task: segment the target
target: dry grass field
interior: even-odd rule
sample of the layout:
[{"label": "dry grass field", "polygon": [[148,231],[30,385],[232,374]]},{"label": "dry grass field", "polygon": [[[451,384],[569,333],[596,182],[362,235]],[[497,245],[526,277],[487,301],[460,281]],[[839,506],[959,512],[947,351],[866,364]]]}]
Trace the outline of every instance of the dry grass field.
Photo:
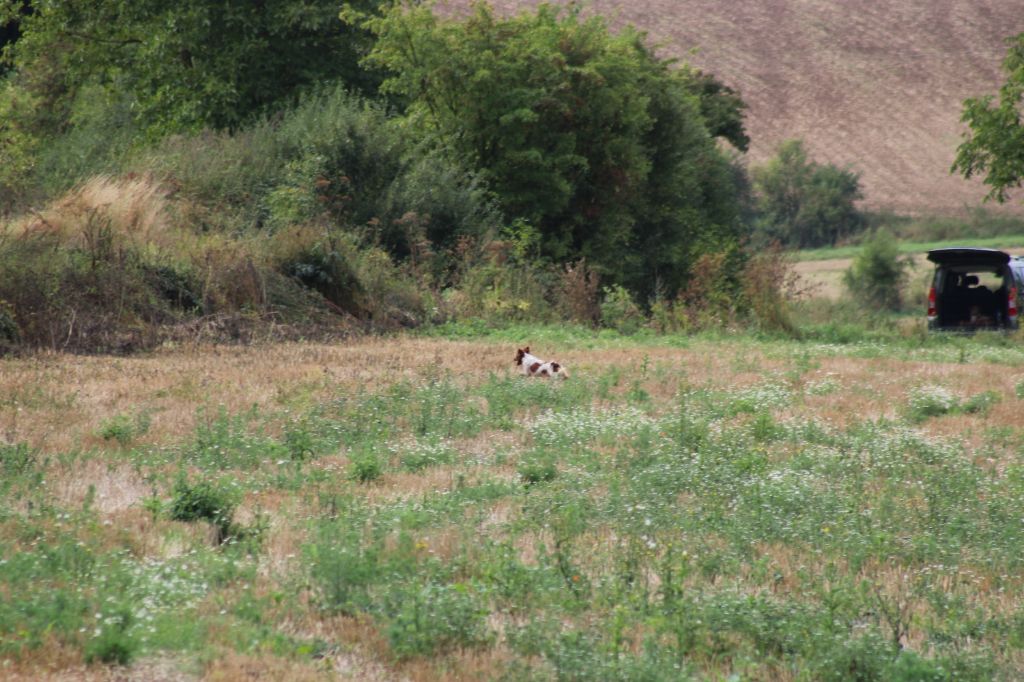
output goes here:
[{"label": "dry grass field", "polygon": [[[980,203],[985,191],[981,184],[948,174],[963,130],[959,120],[963,99],[995,92],[1006,77],[999,68],[1007,50],[1005,39],[1024,30],[1024,13],[1018,0],[898,0],[893,2],[808,0],[755,0],[744,2],[721,2],[714,0],[592,0],[587,6],[619,23],[629,22],[648,32],[667,54],[683,58],[737,88],[749,106],[747,125],[752,141],[750,163],[763,163],[783,139],[802,138],[814,159],[852,168],[862,174],[866,208],[914,214],[956,213]],[[495,0],[493,4],[506,13],[536,5],[536,0]],[[1020,201],[1002,210],[1022,212]],[[465,6],[469,0],[451,0],[455,6]]]},{"label": "dry grass field", "polygon": [[357,680],[606,679],[951,679],[1013,679],[1024,673],[1024,586],[1020,574],[1024,373],[1024,352],[1014,340],[980,338],[906,345],[798,343],[737,336],[637,340],[583,335],[533,346],[573,370],[567,382],[530,381],[513,373],[514,343],[401,337],[348,343],[172,348],[137,357],[35,356],[0,360],[0,676],[5,679],[140,680],[352,679]]},{"label": "dry grass field", "polygon": [[[385,388],[398,383],[424,381],[433,376],[448,376],[460,384],[482,383],[493,374],[513,373],[514,347],[486,342],[467,342],[414,338],[381,339],[369,338],[340,345],[288,344],[257,346],[205,346],[187,349],[167,349],[136,357],[80,356],[44,353],[27,359],[0,359],[0,432],[8,443],[25,442],[45,454],[103,447],[102,424],[119,414],[145,412],[150,416],[148,430],[131,443],[138,448],[179,443],[195,431],[198,406],[223,406],[233,415],[253,408],[261,412],[308,408],[336,397]],[[586,378],[612,367],[626,374],[644,362],[663,368],[665,375],[660,383],[645,379],[644,387],[659,403],[673,400],[682,385],[712,385],[718,390],[740,390],[786,370],[788,364],[771,353],[772,347],[714,341],[678,348],[621,345],[584,351],[561,349],[559,359]],[[896,414],[885,387],[896,383],[910,387],[936,378],[938,372],[971,393],[998,385],[1012,394],[1014,376],[1005,374],[1000,364],[960,366],[897,360],[859,359],[839,356],[822,358],[804,380],[833,376],[857,379],[855,393],[865,400],[840,409],[848,419],[894,418]],[[724,344],[723,352],[707,351]]]}]

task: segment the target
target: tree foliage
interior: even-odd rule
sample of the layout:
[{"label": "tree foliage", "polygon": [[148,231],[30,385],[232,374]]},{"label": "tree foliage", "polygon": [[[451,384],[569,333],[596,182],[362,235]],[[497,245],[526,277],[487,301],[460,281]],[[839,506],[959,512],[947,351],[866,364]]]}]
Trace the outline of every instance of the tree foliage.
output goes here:
[{"label": "tree foliage", "polygon": [[820,164],[810,160],[801,140],[788,140],[780,145],[776,156],[765,165],[752,171],[753,181],[759,204],[760,217],[760,229],[769,240],[778,240],[791,247],[815,247],[831,245],[841,238],[863,229],[864,219],[854,202],[862,197],[858,174],[829,164]]},{"label": "tree foliage", "polygon": [[[50,132],[67,123],[69,103],[84,84],[101,83],[130,95],[134,112],[145,128],[156,135],[205,127],[232,129],[283,101],[291,101],[299,90],[326,80],[341,80],[357,88],[374,86],[372,79],[357,63],[368,46],[366,32],[338,20],[336,3],[323,0],[179,0],[86,0],[70,2],[29,3],[25,0],[0,0],[0,26],[20,14],[20,40],[8,43],[4,57],[17,68],[21,84],[52,117]],[[371,9],[377,2],[365,0],[359,4]]]},{"label": "tree foliage", "polygon": [[[0,56],[9,45],[13,46],[20,36],[20,20],[22,15],[29,13],[29,8],[27,6],[8,14],[0,14]],[[10,66],[0,59],[0,77],[9,70]]]},{"label": "tree foliage", "polygon": [[952,170],[957,171],[969,178],[976,174],[984,175],[984,182],[991,187],[987,197],[1002,202],[1006,200],[1009,191],[1024,184],[1024,123],[1021,118],[1024,111],[1024,32],[1007,41],[1011,44],[1003,66],[1008,78],[1000,89],[998,103],[989,95],[965,100],[961,120],[971,128],[959,148]]},{"label": "tree foliage", "polygon": [[912,263],[909,258],[901,257],[897,240],[887,231],[876,231],[866,241],[850,267],[844,274],[844,283],[853,298],[869,308],[876,310],[898,310],[902,303],[902,291]]},{"label": "tree foliage", "polygon": [[583,257],[605,274],[647,296],[658,282],[670,290],[679,289],[696,252],[737,240],[739,228],[732,171],[712,135],[721,135],[743,147],[742,104],[737,95],[705,74],[658,59],[646,45],[644,35],[630,28],[613,35],[600,17],[583,17],[576,6],[566,10],[542,3],[535,12],[506,19],[496,17],[487,3],[475,3],[467,17],[448,18],[437,15],[429,3],[398,2],[379,15],[361,14],[348,7],[343,17],[376,33],[377,40],[368,60],[388,73],[382,89],[407,102],[407,126],[482,174],[509,216],[524,220],[541,231],[541,256],[560,261]]}]

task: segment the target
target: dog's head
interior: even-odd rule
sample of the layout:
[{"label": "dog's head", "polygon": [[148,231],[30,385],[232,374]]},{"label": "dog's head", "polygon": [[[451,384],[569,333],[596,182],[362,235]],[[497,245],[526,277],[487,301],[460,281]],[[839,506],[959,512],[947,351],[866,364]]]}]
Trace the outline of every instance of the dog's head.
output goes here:
[{"label": "dog's head", "polygon": [[514,361],[517,366],[521,366],[524,358],[526,354],[530,353],[530,348],[528,346],[522,349],[518,349]]}]

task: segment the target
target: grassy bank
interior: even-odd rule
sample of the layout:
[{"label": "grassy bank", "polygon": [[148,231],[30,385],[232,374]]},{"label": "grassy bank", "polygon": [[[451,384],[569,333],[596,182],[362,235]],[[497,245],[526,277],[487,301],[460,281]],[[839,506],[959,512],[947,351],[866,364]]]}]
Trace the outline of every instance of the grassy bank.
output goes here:
[{"label": "grassy bank", "polygon": [[[923,254],[932,249],[960,246],[968,246],[1000,249],[1015,253],[1019,251],[1024,252],[1024,234],[1013,234],[993,237],[967,237],[952,239],[925,241],[899,241],[899,248],[901,252],[910,255]],[[811,261],[841,259],[850,259],[856,256],[861,249],[860,245],[850,245],[818,249],[807,249],[794,252],[795,258],[799,261]]]}]

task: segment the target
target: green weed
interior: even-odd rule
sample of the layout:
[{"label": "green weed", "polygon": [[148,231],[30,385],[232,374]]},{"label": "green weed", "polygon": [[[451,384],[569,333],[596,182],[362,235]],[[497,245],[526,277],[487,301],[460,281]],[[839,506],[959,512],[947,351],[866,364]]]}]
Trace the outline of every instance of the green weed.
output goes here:
[{"label": "green weed", "polygon": [[228,540],[235,533],[235,525],[233,519],[239,496],[237,490],[224,485],[206,481],[191,483],[184,476],[176,481],[172,494],[172,498],[167,506],[168,516],[173,520],[188,522],[205,521],[211,523],[216,530],[216,543],[220,544]]}]

